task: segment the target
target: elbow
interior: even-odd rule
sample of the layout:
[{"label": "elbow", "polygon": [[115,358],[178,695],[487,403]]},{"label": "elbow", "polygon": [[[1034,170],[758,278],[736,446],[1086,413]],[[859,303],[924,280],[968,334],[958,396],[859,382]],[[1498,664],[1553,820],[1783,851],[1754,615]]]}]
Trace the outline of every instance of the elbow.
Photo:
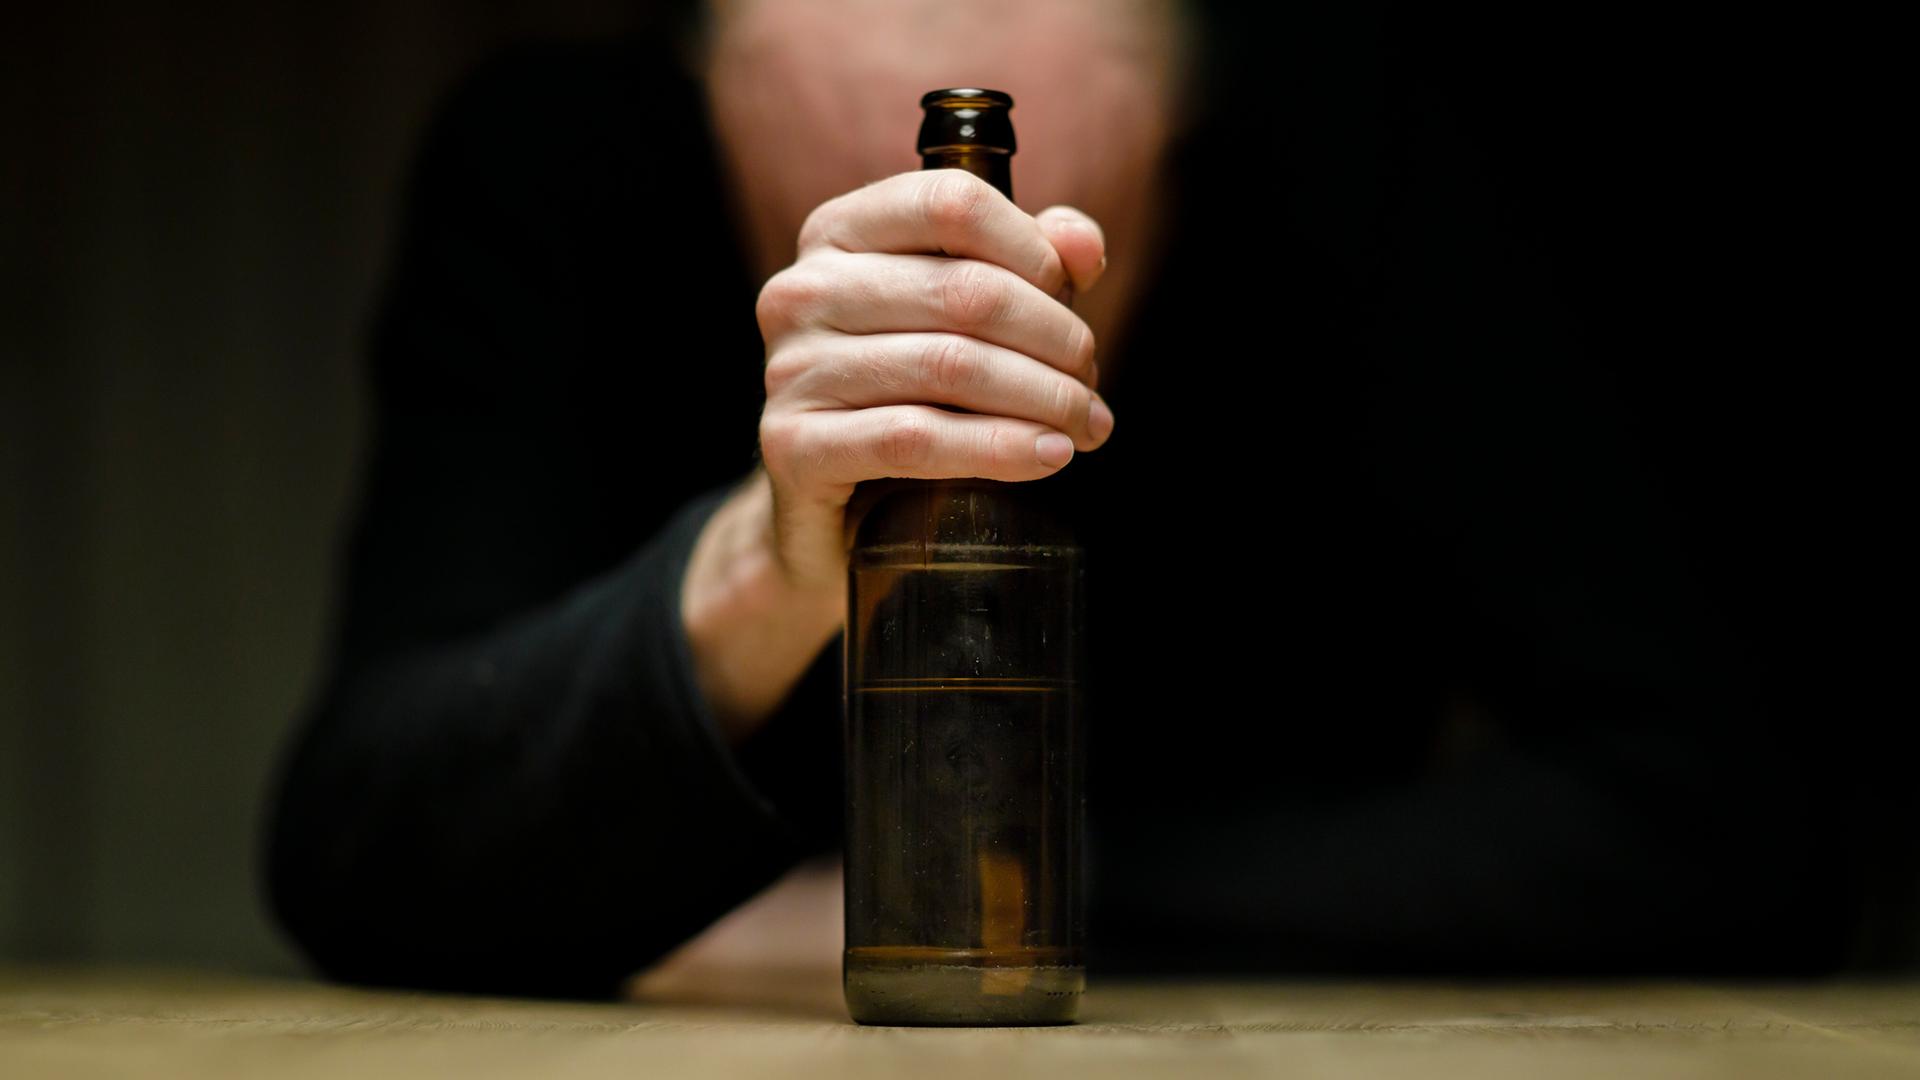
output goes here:
[{"label": "elbow", "polygon": [[261,848],[259,883],[270,919],[310,965],[331,978],[363,966],[354,952],[355,924],[365,925],[368,899],[350,862],[339,859],[343,844],[343,807],[329,806],[315,792],[321,787],[314,776],[311,730],[297,742],[284,762],[270,793]]},{"label": "elbow", "polygon": [[632,969],[619,963],[619,950],[584,947],[579,937],[592,928],[552,925],[535,911],[512,917],[516,904],[489,894],[498,883],[448,872],[416,833],[412,842],[395,839],[410,832],[363,779],[325,763],[309,732],[290,756],[272,792],[262,846],[260,885],[271,919],[318,975],[336,982],[374,987],[577,1000],[606,1000],[617,995]]},{"label": "elbow", "polygon": [[370,985],[421,985],[418,972],[406,971],[406,957],[393,947],[394,926],[406,919],[394,901],[411,887],[377,864],[379,841],[370,831],[382,816],[377,795],[367,777],[349,766],[355,755],[341,748],[338,718],[324,708],[312,715],[287,752],[269,794],[261,851],[259,884],[268,914],[281,933],[316,972],[331,980]]}]

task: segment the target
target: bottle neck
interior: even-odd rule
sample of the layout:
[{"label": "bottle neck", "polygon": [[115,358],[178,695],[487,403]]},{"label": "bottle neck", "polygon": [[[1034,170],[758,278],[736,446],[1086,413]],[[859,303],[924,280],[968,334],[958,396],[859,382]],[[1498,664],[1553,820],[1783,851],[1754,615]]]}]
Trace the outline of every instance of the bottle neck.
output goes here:
[{"label": "bottle neck", "polygon": [[1012,200],[1011,153],[982,147],[943,149],[935,152],[922,154],[922,169],[954,168],[969,172],[982,178]]}]

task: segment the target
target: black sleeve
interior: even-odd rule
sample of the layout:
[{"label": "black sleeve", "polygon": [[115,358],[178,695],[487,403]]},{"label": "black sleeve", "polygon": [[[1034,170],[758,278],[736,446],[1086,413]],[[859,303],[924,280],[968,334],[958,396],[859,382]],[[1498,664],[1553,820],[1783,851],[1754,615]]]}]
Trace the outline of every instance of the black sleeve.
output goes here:
[{"label": "black sleeve", "polygon": [[766,732],[736,754],[725,746],[697,684],[677,604],[685,565],[702,525],[751,465],[760,353],[718,191],[698,151],[699,103],[657,58],[608,49],[532,54],[494,63],[459,92],[429,133],[413,177],[397,267],[373,339],[375,429],[332,665],[282,773],[269,841],[269,892],[280,922],[326,974],[353,981],[538,995],[595,996],[700,929],[821,844],[840,792],[838,775],[757,768],[767,742],[831,748],[839,647],[827,648]]}]

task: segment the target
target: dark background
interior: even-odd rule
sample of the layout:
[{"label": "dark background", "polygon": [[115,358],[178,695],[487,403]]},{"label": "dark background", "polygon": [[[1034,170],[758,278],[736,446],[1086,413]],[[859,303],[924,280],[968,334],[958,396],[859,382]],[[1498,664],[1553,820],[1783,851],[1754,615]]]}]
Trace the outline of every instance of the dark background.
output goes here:
[{"label": "dark background", "polygon": [[[351,493],[366,410],[358,364],[413,140],[450,83],[488,53],[526,38],[615,33],[652,17],[643,5],[610,2],[346,3],[328,6],[200,5],[192,16],[122,2],[14,17],[0,69],[6,140],[0,163],[0,852],[0,958],[180,962],[274,970],[295,964],[262,915],[253,865],[268,766],[315,673],[326,625],[335,536]],[[1507,228],[1533,251],[1603,360],[1671,515],[1673,534],[1747,649],[1767,713],[1752,737],[1789,741],[1805,754],[1836,859],[1833,886],[1864,898],[1856,963],[1883,967],[1913,960],[1915,894],[1904,738],[1913,709],[1891,691],[1904,658],[1900,549],[1890,525],[1913,485],[1895,464],[1897,339],[1880,328],[1894,294],[1868,271],[1889,227],[1873,202],[1874,149],[1894,141],[1865,119],[1873,72],[1826,28],[1619,7],[1511,4],[1445,11],[1343,8],[1327,49],[1277,48],[1277,35],[1314,34],[1315,17],[1240,17],[1218,62],[1246,73],[1278,53],[1352,70],[1354,92],[1368,93],[1383,66],[1419,83],[1477,161]],[[1242,78],[1222,83],[1260,140],[1258,97],[1285,87]],[[1342,53],[1364,39],[1380,53]]]},{"label": "dark background", "polygon": [[6,148],[0,151],[0,508],[0,957],[209,963],[291,969],[292,954],[269,929],[254,888],[254,851],[271,757],[312,680],[323,642],[336,533],[350,494],[366,411],[358,364],[413,140],[453,79],[498,47],[533,36],[615,32],[636,19],[631,5],[581,0],[316,4],[197,4],[185,9],[130,3],[38,6],[10,17],[0,70]]}]

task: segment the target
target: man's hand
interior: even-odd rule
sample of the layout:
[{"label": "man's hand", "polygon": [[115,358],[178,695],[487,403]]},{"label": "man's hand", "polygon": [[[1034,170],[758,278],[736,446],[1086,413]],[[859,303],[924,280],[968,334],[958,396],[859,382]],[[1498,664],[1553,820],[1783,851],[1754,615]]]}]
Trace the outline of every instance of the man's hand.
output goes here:
[{"label": "man's hand", "polygon": [[766,402],[760,426],[762,460],[772,483],[776,555],[792,586],[805,589],[845,586],[844,512],[857,482],[878,477],[1036,479],[1058,471],[1077,450],[1093,450],[1109,437],[1115,420],[1098,393],[1093,334],[1065,303],[1094,284],[1106,264],[1099,226],[1079,211],[1057,206],[1030,217],[985,182],[961,170],[904,173],[831,200],[814,210],[800,231],[797,262],[768,280],[756,311],[766,348]]},{"label": "man's hand", "polygon": [[1093,334],[1065,302],[1093,285],[1105,267],[1104,236],[1090,217],[1062,206],[1029,217],[987,183],[963,171],[939,170],[904,173],[826,202],[813,212],[801,230],[797,262],[768,280],[756,309],[766,348],[766,401],[759,430],[763,465],[713,516],[696,542],[682,587],[682,615],[703,691],[729,741],[738,744],[772,712],[843,622],[846,590],[845,509],[858,481],[883,477],[1035,479],[1057,472],[1076,452],[1101,446],[1113,428],[1113,416],[1098,396]]}]

